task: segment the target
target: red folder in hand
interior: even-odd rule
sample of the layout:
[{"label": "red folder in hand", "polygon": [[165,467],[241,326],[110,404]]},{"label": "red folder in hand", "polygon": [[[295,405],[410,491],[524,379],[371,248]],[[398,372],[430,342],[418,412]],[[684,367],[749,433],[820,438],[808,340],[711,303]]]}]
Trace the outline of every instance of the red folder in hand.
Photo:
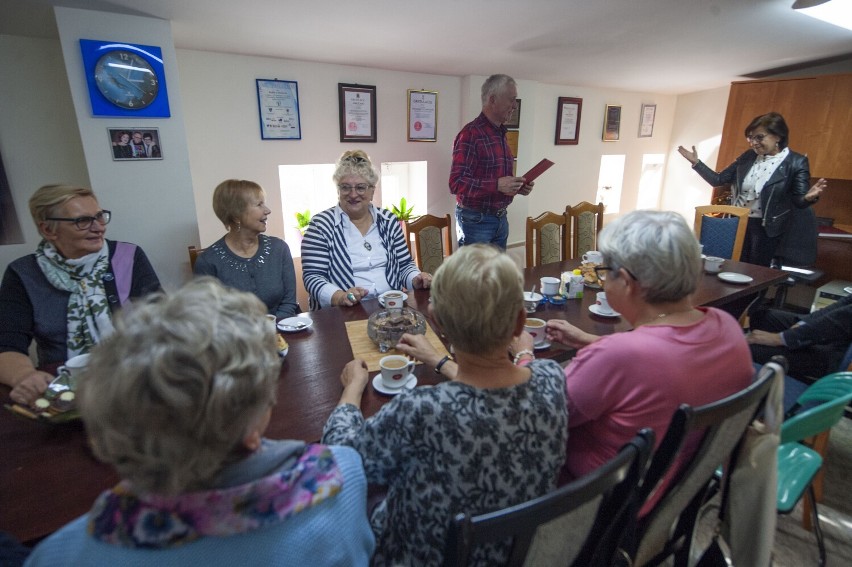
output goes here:
[{"label": "red folder in hand", "polygon": [[552,166],[555,164],[551,161],[545,158],[540,161],[539,163],[534,166],[525,174],[521,176],[525,179],[525,183],[529,183],[535,180],[539,176]]}]

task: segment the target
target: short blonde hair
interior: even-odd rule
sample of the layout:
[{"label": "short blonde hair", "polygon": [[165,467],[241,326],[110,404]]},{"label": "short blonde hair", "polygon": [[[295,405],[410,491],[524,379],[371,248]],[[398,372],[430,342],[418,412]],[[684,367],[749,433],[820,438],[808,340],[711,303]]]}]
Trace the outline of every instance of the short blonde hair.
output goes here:
[{"label": "short blonde hair", "polygon": [[464,246],[445,260],[434,275],[431,292],[433,313],[446,336],[456,349],[467,353],[486,352],[508,344],[512,337],[519,312],[523,307],[523,277],[515,263],[509,256],[494,246],[482,244]]},{"label": "short blonde hair", "polygon": [[250,199],[257,198],[263,198],[265,194],[262,188],[258,183],[247,180],[229,179],[222,182],[215,188],[213,196],[213,208],[216,215],[226,228],[230,229],[232,224],[237,223],[242,215],[247,210]]},{"label": "short blonde hair", "polygon": [[375,187],[379,179],[379,174],[375,169],[368,155],[362,150],[354,150],[344,152],[338,161],[333,177],[335,184],[338,184],[342,178],[351,175],[356,175],[361,177],[370,185]]},{"label": "short blonde hair", "polygon": [[242,456],[242,441],[274,402],[280,368],[276,338],[262,303],[252,294],[225,287],[214,278],[201,276],[174,293],[149,296],[125,312],[116,323],[116,332],[92,350],[89,367],[79,381],[77,403],[97,457],[115,467],[120,475],[144,491],[170,495],[207,488],[224,464]]},{"label": "short blonde hair", "polygon": [[73,198],[82,197],[91,197],[97,199],[94,193],[91,189],[80,186],[61,184],[53,184],[43,186],[36,191],[29,200],[29,207],[32,218],[37,228],[42,222],[50,223],[51,227],[55,227],[56,221],[48,221],[47,218],[57,216],[59,210],[62,206]]}]

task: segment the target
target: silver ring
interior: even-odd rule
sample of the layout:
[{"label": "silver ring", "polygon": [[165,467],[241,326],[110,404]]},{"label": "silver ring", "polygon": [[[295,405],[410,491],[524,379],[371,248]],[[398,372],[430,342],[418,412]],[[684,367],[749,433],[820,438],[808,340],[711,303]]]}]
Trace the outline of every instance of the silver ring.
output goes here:
[{"label": "silver ring", "polygon": [[350,292],[346,294],[346,298],[351,302],[355,302],[356,300],[356,296],[351,292]]}]

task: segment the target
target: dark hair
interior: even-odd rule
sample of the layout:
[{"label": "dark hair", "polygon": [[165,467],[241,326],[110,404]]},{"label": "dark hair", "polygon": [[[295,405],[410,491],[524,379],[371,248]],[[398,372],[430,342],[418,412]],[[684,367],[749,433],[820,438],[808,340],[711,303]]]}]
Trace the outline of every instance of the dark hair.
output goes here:
[{"label": "dark hair", "polygon": [[769,133],[779,138],[778,147],[782,150],[787,147],[789,131],[788,127],[782,115],[776,112],[771,112],[766,114],[755,117],[745,129],[745,136],[748,137],[753,131],[759,127],[765,128]]}]

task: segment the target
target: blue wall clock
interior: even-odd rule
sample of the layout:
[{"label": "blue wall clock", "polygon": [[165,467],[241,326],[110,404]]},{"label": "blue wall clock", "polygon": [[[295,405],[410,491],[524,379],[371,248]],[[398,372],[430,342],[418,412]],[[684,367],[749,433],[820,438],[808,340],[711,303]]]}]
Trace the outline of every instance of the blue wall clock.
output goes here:
[{"label": "blue wall clock", "polygon": [[80,42],[93,116],[170,117],[170,111],[161,49],[159,47],[117,42],[112,42],[81,39]]}]

